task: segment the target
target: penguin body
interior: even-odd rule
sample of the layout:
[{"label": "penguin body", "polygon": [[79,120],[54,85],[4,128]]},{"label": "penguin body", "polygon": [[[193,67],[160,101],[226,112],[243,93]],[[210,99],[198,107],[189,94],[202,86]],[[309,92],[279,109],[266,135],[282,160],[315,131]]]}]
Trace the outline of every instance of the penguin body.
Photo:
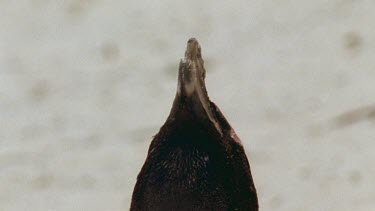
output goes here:
[{"label": "penguin body", "polygon": [[244,149],[234,131],[216,105],[209,100],[204,82],[205,72],[198,42],[194,39],[190,39],[188,45],[185,56],[185,61],[180,62],[179,81],[177,93],[171,112],[167,120],[151,143],[146,160],[138,176],[132,198],[131,211],[176,211],[241,210],[254,211],[258,210],[258,200],[249,165]]}]

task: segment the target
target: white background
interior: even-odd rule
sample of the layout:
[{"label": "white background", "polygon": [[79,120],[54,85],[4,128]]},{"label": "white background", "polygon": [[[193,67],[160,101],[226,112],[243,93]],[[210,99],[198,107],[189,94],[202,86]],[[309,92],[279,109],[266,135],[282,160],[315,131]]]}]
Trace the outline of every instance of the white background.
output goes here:
[{"label": "white background", "polygon": [[172,1],[69,0],[63,1],[41,0],[2,0],[0,4],[0,211],[49,210],[90,210],[107,211],[128,210],[135,179],[144,161],[149,143],[167,117],[175,94],[178,62],[184,54],[187,39],[194,36],[200,41],[207,70],[206,84],[211,99],[219,106],[242,140],[249,158],[260,201],[261,210],[312,211],[375,210],[375,18],[375,2],[371,0],[294,0],[272,1],[266,0],[238,1]]}]

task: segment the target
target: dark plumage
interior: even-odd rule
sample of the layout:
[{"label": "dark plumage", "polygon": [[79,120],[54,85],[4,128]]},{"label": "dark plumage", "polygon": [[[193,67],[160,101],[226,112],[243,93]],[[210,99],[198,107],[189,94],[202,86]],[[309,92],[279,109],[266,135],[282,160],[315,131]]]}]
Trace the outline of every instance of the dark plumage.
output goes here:
[{"label": "dark plumage", "polygon": [[216,105],[209,100],[204,82],[205,72],[200,47],[196,39],[192,38],[188,42],[184,60],[180,62],[177,93],[169,117],[151,143],[147,158],[137,179],[132,198],[131,211],[159,211],[190,210],[194,211],[205,210],[239,210],[254,211],[258,210],[258,200],[249,165],[244,149],[234,131]]}]

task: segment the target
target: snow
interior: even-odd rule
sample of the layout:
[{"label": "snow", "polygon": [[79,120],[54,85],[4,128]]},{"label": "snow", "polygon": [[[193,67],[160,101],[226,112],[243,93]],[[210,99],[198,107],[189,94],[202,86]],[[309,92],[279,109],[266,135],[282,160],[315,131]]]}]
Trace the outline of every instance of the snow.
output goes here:
[{"label": "snow", "polygon": [[179,60],[184,55],[187,39],[195,36],[200,42],[207,72],[206,84],[210,97],[220,108],[241,138],[249,158],[260,201],[261,210],[303,210],[307,211],[334,210],[375,210],[374,164],[375,130],[375,29],[375,2],[342,0],[272,1],[185,1],[112,1],[78,0],[56,1],[37,0],[29,1],[0,1],[0,210],[12,211],[19,210],[128,210],[137,174],[143,163],[151,140],[167,117],[176,92]]}]

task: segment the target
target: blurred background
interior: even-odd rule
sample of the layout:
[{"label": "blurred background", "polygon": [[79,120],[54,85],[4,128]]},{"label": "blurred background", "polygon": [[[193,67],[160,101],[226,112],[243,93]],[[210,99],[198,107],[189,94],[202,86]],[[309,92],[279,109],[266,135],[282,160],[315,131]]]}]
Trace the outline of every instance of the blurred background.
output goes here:
[{"label": "blurred background", "polygon": [[183,57],[187,39],[194,36],[200,41],[207,70],[206,84],[210,97],[221,109],[241,139],[248,155],[259,196],[261,210],[303,210],[307,211],[336,210],[375,210],[375,142],[375,2],[371,0],[294,0],[272,1],[267,0],[237,1],[172,1],[68,0],[62,1],[40,0],[2,0],[0,4],[0,211],[39,210],[63,211],[70,210],[128,210],[136,177],[145,159],[150,141],[167,118],[175,95],[178,62]]}]

